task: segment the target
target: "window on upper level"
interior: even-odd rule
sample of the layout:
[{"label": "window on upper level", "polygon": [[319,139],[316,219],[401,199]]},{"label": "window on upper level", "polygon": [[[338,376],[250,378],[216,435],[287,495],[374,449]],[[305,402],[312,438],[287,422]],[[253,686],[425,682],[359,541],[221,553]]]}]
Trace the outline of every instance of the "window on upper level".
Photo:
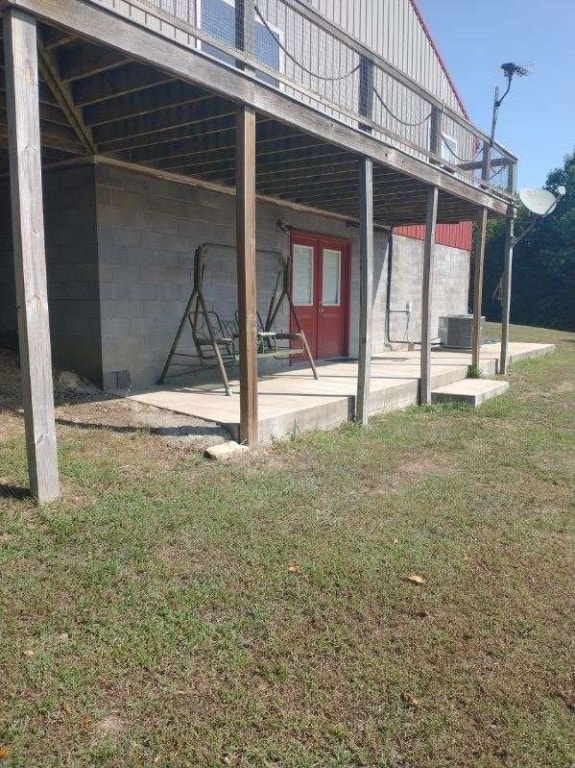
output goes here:
[{"label": "window on upper level", "polygon": [[[235,0],[197,0],[197,16],[199,25],[201,29],[230,46],[235,48]],[[281,31],[271,27],[272,31],[267,28],[256,15],[255,32],[255,59],[269,68],[281,72],[283,67],[282,52],[279,45],[282,37]],[[211,55],[229,64],[233,64],[234,60],[232,56],[222,52],[206,43],[202,43],[202,49]],[[278,81],[270,75],[259,72],[256,77],[261,80],[275,86],[279,85]]]},{"label": "window on upper level", "polygon": [[457,160],[457,151],[458,143],[455,138],[442,134],[441,154],[441,158],[447,162],[455,164]]}]

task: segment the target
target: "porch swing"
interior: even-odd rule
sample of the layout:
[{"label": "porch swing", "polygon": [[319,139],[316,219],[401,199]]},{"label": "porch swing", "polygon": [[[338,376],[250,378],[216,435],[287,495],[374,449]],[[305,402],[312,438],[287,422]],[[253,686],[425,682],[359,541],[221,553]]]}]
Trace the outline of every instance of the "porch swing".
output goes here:
[{"label": "porch swing", "polygon": [[[236,250],[234,245],[206,242],[197,247],[194,256],[193,289],[185,309],[158,383],[163,384],[167,379],[199,372],[208,369],[218,369],[227,395],[232,395],[227,371],[239,364],[239,318],[236,310],[231,317],[223,318],[215,310],[208,310],[203,289],[206,254],[212,248]],[[256,249],[275,258],[278,264],[278,270],[265,321],[257,314],[256,358],[288,359],[293,356],[304,355],[307,359],[314,378],[318,380],[318,373],[304,332],[296,312],[290,293],[290,259],[277,250]],[[273,328],[280,309],[287,300],[289,307],[289,313],[298,331],[292,333],[276,332]],[[186,324],[190,326],[196,354],[188,352],[177,352]]]}]

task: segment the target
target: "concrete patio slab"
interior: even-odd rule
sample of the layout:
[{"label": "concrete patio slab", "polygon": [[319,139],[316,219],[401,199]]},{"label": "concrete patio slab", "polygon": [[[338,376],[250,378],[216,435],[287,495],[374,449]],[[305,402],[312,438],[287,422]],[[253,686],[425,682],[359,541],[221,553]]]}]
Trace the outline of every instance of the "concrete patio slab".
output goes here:
[{"label": "concrete patio slab", "polygon": [[507,391],[509,387],[509,382],[502,380],[478,379],[464,379],[464,380],[434,389],[431,393],[432,402],[460,402],[465,403],[473,407],[477,407],[487,400],[500,395]]},{"label": "concrete patio slab", "polygon": [[[318,363],[319,380],[314,380],[308,367],[292,367],[270,375],[263,376],[258,380],[259,432],[260,443],[314,429],[332,429],[354,418],[357,374],[357,361],[351,360]],[[130,394],[131,399],[154,406],[216,422],[226,427],[235,440],[239,437],[239,382],[232,379],[233,396],[227,396],[220,382],[197,384],[191,383],[166,384]],[[419,403],[419,352],[392,351],[373,356],[370,385],[370,413],[384,413]],[[433,390],[465,380],[471,360],[470,352],[438,349],[432,353],[431,382]],[[549,353],[555,348],[551,345],[511,343],[510,348],[510,361]],[[480,366],[485,374],[496,370],[500,351],[498,343],[483,346]]]}]

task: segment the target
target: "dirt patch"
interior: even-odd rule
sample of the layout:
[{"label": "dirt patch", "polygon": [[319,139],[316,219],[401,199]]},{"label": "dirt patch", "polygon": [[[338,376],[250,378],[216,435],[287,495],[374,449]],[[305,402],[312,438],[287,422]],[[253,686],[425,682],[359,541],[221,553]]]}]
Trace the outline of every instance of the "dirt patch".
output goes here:
[{"label": "dirt patch", "polygon": [[571,381],[564,381],[559,384],[555,387],[554,387],[553,391],[557,393],[568,393],[575,392],[575,382]]},{"label": "dirt patch", "polygon": [[126,730],[126,725],[122,719],[116,715],[112,714],[105,717],[95,724],[95,730],[97,735],[101,737],[105,737],[113,739],[119,738]]},{"label": "dirt patch", "polygon": [[[71,373],[54,370],[54,392],[57,425],[83,429],[108,429],[114,432],[128,433],[144,430],[160,438],[168,445],[177,445],[202,453],[207,447],[230,440],[230,434],[217,424],[195,417],[183,415],[102,392],[88,382]],[[11,411],[14,418],[1,426],[0,441],[14,437],[22,427],[21,376],[16,353],[0,349],[0,411]]]}]

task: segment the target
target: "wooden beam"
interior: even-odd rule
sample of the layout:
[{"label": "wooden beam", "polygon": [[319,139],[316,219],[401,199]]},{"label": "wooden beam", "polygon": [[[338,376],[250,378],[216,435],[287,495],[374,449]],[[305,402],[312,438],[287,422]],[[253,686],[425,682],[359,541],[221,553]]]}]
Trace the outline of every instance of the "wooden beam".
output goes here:
[{"label": "wooden beam", "polygon": [[505,224],[504,267],[502,291],[502,318],[501,341],[499,368],[499,374],[506,374],[508,366],[508,354],[511,300],[514,235],[514,220],[516,212],[514,207],[510,205]]},{"label": "wooden beam", "polygon": [[47,288],[43,216],[38,85],[37,31],[35,19],[27,14],[10,8],[3,16],[5,41],[8,106],[12,226],[18,314],[18,323],[26,442],[31,491],[41,504],[57,497],[59,492]]},{"label": "wooden beam", "polygon": [[[372,59],[362,54],[360,57],[359,82],[359,96],[358,111],[360,115],[366,117],[369,121],[373,121],[374,73],[374,64]],[[370,125],[359,123],[359,128],[369,133],[371,132]]]},{"label": "wooden beam", "polygon": [[[357,202],[359,193],[359,189],[356,185],[356,179],[351,179],[345,186],[345,191],[335,192],[321,188],[321,183],[302,188],[297,195],[299,197],[304,197],[309,200],[314,199],[318,201],[328,202],[332,201],[343,204],[347,201]],[[374,193],[374,200],[385,202],[393,197],[401,197],[407,204],[410,200],[418,198],[426,201],[427,197],[426,191],[422,190],[420,185],[414,186],[407,179],[405,183],[402,187],[401,183],[390,184],[389,188],[384,185],[377,186],[377,192]],[[294,197],[297,193],[294,189]]]},{"label": "wooden beam", "polygon": [[67,118],[78,139],[87,152],[95,154],[96,150],[90,130],[84,123],[81,112],[75,105],[69,86],[61,82],[56,62],[53,53],[44,49],[39,42],[39,68],[43,78],[60,108]]},{"label": "wooden beam", "polygon": [[[49,87],[41,77],[39,84],[39,98],[41,105],[47,105],[59,108],[58,103]],[[5,92],[4,82],[5,76],[3,60],[4,62],[4,53],[2,50],[0,60],[0,92]]]},{"label": "wooden beam", "polygon": [[53,123],[56,125],[64,125],[70,129],[70,122],[57,104],[44,104],[40,101],[40,118],[43,123]]},{"label": "wooden beam", "polygon": [[[484,164],[482,159],[479,161],[473,161],[460,163],[455,166],[458,170],[464,171],[473,170],[478,170],[482,169]],[[490,169],[498,168],[509,165],[510,161],[506,158],[496,158],[490,161]]]},{"label": "wooden beam", "polygon": [[[98,144],[101,152],[112,152],[124,149],[130,149],[148,146],[158,143],[165,143],[195,135],[199,136],[221,131],[235,124],[235,109],[212,117],[198,117],[190,119],[184,123],[175,123],[171,126],[158,131],[150,130],[134,135],[127,135],[121,138],[112,139],[107,142]],[[95,131],[93,135],[98,136],[99,131]]]},{"label": "wooden beam", "polygon": [[56,28],[43,26],[41,30],[41,37],[45,50],[53,50],[74,40],[74,36],[73,35]]},{"label": "wooden beam", "polygon": [[256,123],[254,110],[248,107],[239,107],[237,115],[236,215],[237,243],[237,277],[240,362],[240,442],[255,446],[258,440],[257,346],[256,264],[256,217],[255,156],[256,138],[255,131]]},{"label": "wooden beam", "polygon": [[481,332],[482,296],[483,288],[483,275],[487,219],[487,211],[484,207],[478,216],[477,223],[474,272],[473,295],[473,313],[472,336],[472,365],[477,371],[480,366]]},{"label": "wooden beam", "polygon": [[368,424],[369,413],[372,333],[373,288],[373,250],[374,246],[373,229],[373,165],[370,159],[364,158],[359,161],[359,184],[360,188],[359,211],[360,241],[359,247],[360,269],[359,337],[359,349],[357,391],[355,420],[364,425]]},{"label": "wooden beam", "polygon": [[[259,168],[257,175],[258,180],[270,186],[283,186],[287,183],[294,182],[303,182],[307,179],[318,180],[318,172],[314,168],[312,164],[307,164],[303,167],[287,171],[284,170],[278,173],[272,168],[260,173]],[[332,178],[339,177],[343,178],[351,175],[357,171],[357,159],[351,158],[338,161],[327,167],[321,172],[320,181],[328,177]]]},{"label": "wooden beam", "polygon": [[[42,147],[46,147],[77,155],[85,154],[85,150],[78,141],[73,131],[65,126],[60,126],[48,123],[48,124],[41,122],[41,143]],[[2,111],[0,111],[0,140],[7,140],[8,136],[7,123],[2,121]]]},{"label": "wooden beam", "polygon": [[74,102],[79,108],[116,98],[125,95],[142,91],[152,86],[162,86],[173,81],[173,78],[161,70],[135,62],[130,62],[107,73],[105,77],[98,75],[81,80],[76,80],[71,86]]},{"label": "wooden beam", "polygon": [[420,404],[431,404],[431,322],[432,308],[433,276],[435,249],[435,238],[438,203],[438,187],[432,187],[428,190],[427,201],[426,226],[424,244],[423,276],[422,285],[421,347],[420,362]]},{"label": "wooden beam", "polygon": [[70,127],[70,122],[64,113],[58,105],[53,105],[40,102],[40,114],[42,122],[47,123],[53,123],[59,125]]},{"label": "wooden beam", "polygon": [[[335,149],[324,144],[312,143],[301,147],[294,151],[289,150],[282,153],[275,152],[264,156],[258,154],[258,174],[260,169],[286,170],[303,167],[307,163],[313,163],[318,169],[327,167],[333,159],[339,156],[349,157],[350,155],[340,153]],[[226,154],[224,158],[212,162],[195,164],[191,163],[178,164],[180,168],[185,168],[185,173],[204,172],[208,174],[217,174],[230,168],[230,162],[234,168],[235,153],[231,154]]]},{"label": "wooden beam", "polygon": [[99,147],[112,150],[122,148],[122,143],[136,138],[154,135],[161,137],[162,133],[174,130],[175,127],[184,127],[194,125],[207,120],[228,119],[233,124],[235,120],[236,106],[226,100],[208,96],[204,96],[178,105],[164,108],[159,111],[119,120],[94,127],[94,135]]},{"label": "wooden beam", "polygon": [[442,128],[443,113],[442,109],[434,105],[431,109],[430,130],[430,150],[435,157],[441,158],[443,141]]},{"label": "wooden beam", "polygon": [[[224,125],[222,130],[208,134],[196,131],[182,139],[175,140],[170,143],[164,143],[133,149],[121,150],[122,155],[132,162],[144,162],[150,160],[158,160],[165,158],[170,164],[177,159],[184,158],[200,158],[202,166],[208,164],[210,155],[218,159],[223,155],[233,160],[235,156],[235,125]],[[282,137],[281,132],[276,136],[269,136],[269,131],[263,131],[267,126],[263,124],[257,124],[257,151],[258,157],[266,155],[276,156],[302,148],[309,148],[311,139],[302,134],[292,132],[288,137]]]},{"label": "wooden beam", "polygon": [[[357,157],[350,154],[336,152],[330,155],[328,161],[321,164],[321,168],[317,166],[314,158],[303,157],[298,167],[294,167],[296,162],[292,159],[287,167],[271,167],[264,170],[258,169],[257,176],[258,182],[264,183],[269,186],[284,186],[288,184],[295,186],[293,182],[300,182],[308,178],[313,180],[319,185],[332,177],[350,178],[357,179]],[[378,184],[400,184],[408,188],[415,185],[419,188],[425,188],[420,183],[403,177],[388,170],[378,174],[374,167],[373,176],[374,186]]]},{"label": "wooden beam", "polygon": [[105,102],[98,103],[84,107],[83,112],[85,124],[92,127],[126,121],[134,118],[146,116],[159,112],[163,112],[177,106],[208,99],[209,95],[202,91],[194,85],[178,81],[174,81],[162,86],[154,85],[148,87],[145,91],[125,94]]},{"label": "wooden beam", "polygon": [[[256,80],[247,73],[226,67],[193,49],[161,36],[92,4],[52,2],[48,3],[44,0],[18,0],[18,5],[55,24],[74,31],[78,34],[117,49],[133,59],[151,63],[175,77],[199,84],[222,96],[250,106],[260,113],[296,127],[302,131],[388,166],[459,196],[478,206],[486,207],[497,213],[504,214],[509,202],[508,195],[498,190],[485,190],[478,188],[472,180],[456,178],[426,162],[365,133],[332,119],[313,108],[262,82]],[[438,103],[450,119],[466,124],[465,119]],[[366,49],[367,55],[373,57],[378,66],[386,67],[374,53]],[[311,11],[304,4],[298,3],[298,11],[305,15]],[[432,95],[425,91],[425,97],[430,104],[436,101]],[[330,34],[339,35],[337,27],[330,25]]]},{"label": "wooden beam", "polygon": [[[255,5],[254,0],[235,0],[235,46],[238,50],[243,52],[249,57],[253,57],[255,49]],[[242,60],[236,60],[236,66],[240,69],[251,70]]]},{"label": "wooden beam", "polygon": [[68,82],[104,73],[123,65],[127,61],[126,57],[114,50],[94,45],[84,42],[77,42],[72,45],[65,47],[57,51],[57,60],[62,81]]},{"label": "wooden beam", "polygon": [[[218,148],[208,149],[198,153],[150,159],[149,164],[158,164],[165,168],[175,167],[184,168],[187,173],[219,177],[235,167],[235,150],[228,150],[222,146],[222,158],[218,158]],[[299,147],[292,146],[282,149],[272,148],[265,151],[258,149],[257,153],[258,163],[267,166],[275,167],[279,156],[281,160],[285,155],[295,154],[300,149],[314,149],[321,145],[306,143],[304,136]]]}]

